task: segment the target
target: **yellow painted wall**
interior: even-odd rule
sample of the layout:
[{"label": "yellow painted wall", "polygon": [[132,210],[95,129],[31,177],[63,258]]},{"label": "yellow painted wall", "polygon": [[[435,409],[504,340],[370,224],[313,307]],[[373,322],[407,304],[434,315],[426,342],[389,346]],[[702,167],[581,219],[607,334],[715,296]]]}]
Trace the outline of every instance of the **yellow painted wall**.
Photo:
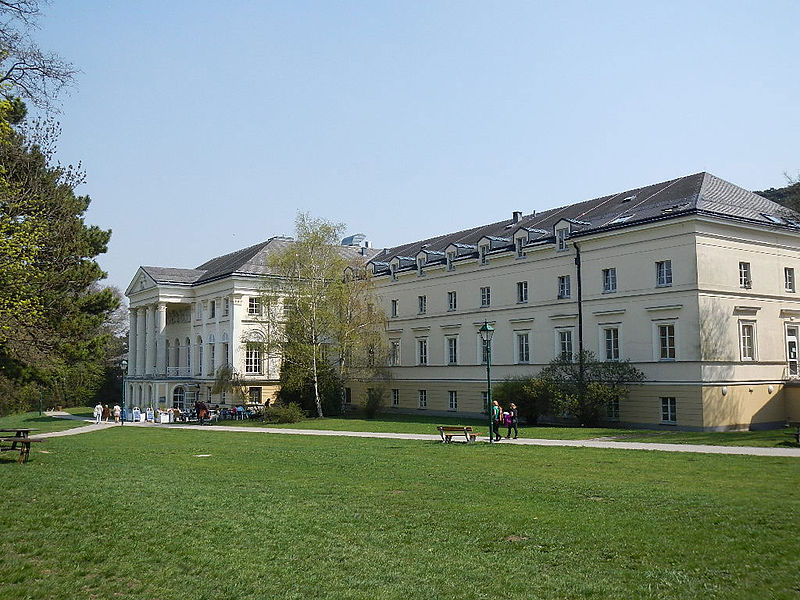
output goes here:
[{"label": "yellow painted wall", "polygon": [[[704,426],[709,427],[721,427],[746,429],[752,426],[776,424],[786,420],[786,406],[783,386],[778,384],[743,384],[745,385],[707,386],[703,388],[704,413]],[[723,387],[727,389],[727,395],[722,394]]]}]

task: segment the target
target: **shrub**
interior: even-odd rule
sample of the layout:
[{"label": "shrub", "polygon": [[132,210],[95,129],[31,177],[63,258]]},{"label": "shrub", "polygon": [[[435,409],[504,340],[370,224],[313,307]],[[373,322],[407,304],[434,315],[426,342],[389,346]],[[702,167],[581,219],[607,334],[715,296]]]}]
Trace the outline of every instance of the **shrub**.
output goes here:
[{"label": "shrub", "polygon": [[302,421],[306,418],[306,414],[297,403],[292,402],[287,405],[281,404],[275,404],[265,408],[263,415],[264,420],[271,423],[294,423]]},{"label": "shrub", "polygon": [[385,399],[385,390],[381,388],[369,388],[363,406],[364,413],[367,419],[372,419],[380,412],[384,405]]},{"label": "shrub", "polygon": [[520,416],[529,424],[533,425],[537,423],[539,417],[550,412],[550,402],[553,391],[547,382],[533,377],[508,378],[493,388],[493,399],[498,401],[498,403],[506,409],[512,402],[516,404]]}]

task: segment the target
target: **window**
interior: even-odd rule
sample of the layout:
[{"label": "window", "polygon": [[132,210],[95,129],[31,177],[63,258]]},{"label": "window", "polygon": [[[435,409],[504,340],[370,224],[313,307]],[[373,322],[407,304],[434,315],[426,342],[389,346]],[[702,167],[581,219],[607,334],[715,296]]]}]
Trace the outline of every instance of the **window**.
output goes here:
[{"label": "window", "polygon": [[525,256],[524,249],[523,251],[525,240],[522,238],[518,238],[515,240],[516,252],[516,258],[524,258]]},{"label": "window", "polygon": [[202,340],[198,339],[197,351],[198,353],[198,361],[196,367],[196,374],[203,376],[203,349]]},{"label": "window", "polygon": [[419,277],[424,276],[424,259],[421,257],[417,259],[417,271]]},{"label": "window", "polygon": [[659,347],[659,360],[674,360],[676,357],[675,334],[675,328],[674,324],[663,324],[658,325]]},{"label": "window", "polygon": [[422,296],[418,296],[418,314],[424,314],[426,313],[427,303],[427,297],[424,295],[420,295]]},{"label": "window", "polygon": [[521,281],[516,283],[517,293],[517,303],[524,303],[528,301],[528,281]]},{"label": "window", "polygon": [[250,297],[248,300],[248,315],[261,315],[261,305],[259,297]]},{"label": "window", "polygon": [[740,352],[742,361],[752,361],[756,360],[755,334],[756,334],[755,322],[751,321],[739,321]]},{"label": "window", "polygon": [[261,348],[260,344],[251,343],[246,345],[245,358],[245,374],[261,374]]},{"label": "window", "polygon": [[198,320],[202,319],[202,306],[200,302],[196,302],[196,319]]},{"label": "window", "polygon": [[661,397],[661,424],[676,424],[677,420],[676,399],[673,397]]},{"label": "window", "polygon": [[558,276],[558,299],[565,299],[570,298],[571,294],[570,283],[570,275],[564,276]]},{"label": "window", "polygon": [[488,264],[488,251],[489,247],[486,245],[482,245],[479,247],[480,265],[484,265]]},{"label": "window", "polygon": [[391,340],[390,345],[390,357],[389,355],[390,362],[390,366],[400,366],[401,362],[400,345],[400,340]]},{"label": "window", "polygon": [[566,228],[556,229],[557,251],[563,251],[568,250],[568,245],[567,241],[569,230]]},{"label": "window", "polygon": [[427,346],[427,339],[418,339],[417,342],[418,355],[417,358],[418,365],[428,365]]},{"label": "window", "polygon": [[530,363],[529,338],[529,333],[527,332],[516,333],[516,339],[517,361],[519,363]]},{"label": "window", "polygon": [[391,264],[390,266],[391,280],[393,281],[397,281],[397,265],[395,264]]},{"label": "window", "polygon": [[490,287],[481,287],[480,290],[481,297],[480,302],[480,307],[489,307],[491,300]]},{"label": "window", "polygon": [[602,269],[603,285],[603,293],[612,293],[617,291],[617,287],[616,270],[615,268]]},{"label": "window", "polygon": [[794,268],[784,267],[784,273],[785,291],[794,293],[795,289]]},{"label": "window", "polygon": [[210,313],[209,317],[212,318],[212,319],[216,317],[216,300],[211,300],[210,303]]},{"label": "window", "polygon": [[572,360],[573,355],[572,336],[572,332],[571,328],[566,330],[557,330],[557,342],[558,344],[556,350],[558,357],[564,360]]},{"label": "window", "polygon": [[482,391],[481,394],[483,410],[486,413],[488,413],[490,408],[489,404],[489,395],[488,391]]},{"label": "window", "polygon": [[605,361],[616,361],[620,359],[619,340],[619,329],[616,327],[608,327],[604,329],[605,357]]},{"label": "window", "polygon": [[249,403],[254,404],[261,404],[262,394],[262,387],[251,387],[248,389]]},{"label": "window", "polygon": [[448,252],[447,252],[446,256],[447,270],[452,272],[455,268],[454,261],[455,261],[456,253],[452,251]]},{"label": "window", "polygon": [[230,360],[229,359],[229,344],[227,343],[223,343],[222,346],[222,353],[225,365],[229,364]]},{"label": "window", "polygon": [[209,347],[210,372],[209,374],[212,375],[214,374],[216,368],[215,351],[216,344],[210,342]]},{"label": "window", "polygon": [[350,387],[346,387],[345,390],[345,397],[344,402],[346,406],[347,406],[351,405],[352,401],[352,390]]},{"label": "window", "polygon": [[446,337],[447,343],[446,342],[447,349],[447,360],[449,365],[456,365],[458,362],[458,354],[457,347],[458,349],[457,341],[458,341],[457,337]]},{"label": "window", "polygon": [[447,294],[447,311],[455,311],[457,308],[457,295],[455,291],[448,291]]},{"label": "window", "polygon": [[398,300],[396,299],[392,299],[391,302],[391,317],[397,317],[398,315]]},{"label": "window", "polygon": [[672,285],[672,278],[671,259],[666,261],[659,261],[655,263],[656,269],[656,283],[657,287],[666,287]]},{"label": "window", "polygon": [[615,420],[619,420],[619,398],[613,398],[608,402],[607,407],[606,415],[608,419]]},{"label": "window", "polygon": [[451,411],[457,411],[458,407],[457,391],[448,391],[448,409]]},{"label": "window", "polygon": [[427,391],[425,390],[418,390],[418,407],[422,409],[423,409],[427,407]]},{"label": "window", "polygon": [[399,405],[399,389],[392,389],[392,406],[394,407],[398,407]]},{"label": "window", "polygon": [[230,302],[228,298],[223,299],[223,316],[228,316],[229,314],[230,306]]},{"label": "window", "polygon": [[741,288],[750,289],[752,285],[751,277],[750,262],[739,262],[739,285]]}]

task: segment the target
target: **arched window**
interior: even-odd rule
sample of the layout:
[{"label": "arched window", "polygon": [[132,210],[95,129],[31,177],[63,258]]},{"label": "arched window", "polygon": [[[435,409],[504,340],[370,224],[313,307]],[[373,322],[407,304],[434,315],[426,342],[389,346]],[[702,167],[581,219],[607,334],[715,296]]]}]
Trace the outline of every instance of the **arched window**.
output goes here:
[{"label": "arched window", "polygon": [[176,338],[174,342],[174,345],[175,359],[174,363],[176,367],[180,368],[181,363],[180,360],[180,342],[178,338]]},{"label": "arched window", "polygon": [[173,408],[178,408],[182,410],[185,408],[185,389],[181,386],[177,386],[173,392],[173,399],[172,404]]},{"label": "arched window", "polygon": [[168,369],[170,365],[170,354],[171,350],[170,341],[166,339],[165,350],[165,365]]},{"label": "arched window", "polygon": [[186,364],[187,374],[190,374],[191,364],[191,343],[189,338],[187,337],[185,341],[186,353]]}]

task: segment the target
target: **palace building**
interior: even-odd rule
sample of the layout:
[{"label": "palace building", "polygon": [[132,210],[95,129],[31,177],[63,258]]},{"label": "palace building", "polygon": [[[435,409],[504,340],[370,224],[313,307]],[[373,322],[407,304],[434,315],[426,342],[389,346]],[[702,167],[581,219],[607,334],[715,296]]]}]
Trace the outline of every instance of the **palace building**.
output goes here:
[{"label": "palace building", "polygon": [[[797,277],[800,273],[800,214],[705,172],[537,213],[514,212],[510,219],[378,251],[360,246],[363,236],[346,238],[344,249],[365,260],[385,309],[392,374],[389,404],[393,410],[480,415],[486,401],[486,351],[478,331],[486,321],[495,328],[491,356],[493,381],[536,374],[555,357],[589,350],[602,360],[629,360],[647,376],[644,384],[633,386],[627,399],[608,407],[607,421],[640,426],[711,430],[778,427],[788,420],[800,421],[800,366],[797,353],[800,323]],[[268,402],[278,389],[280,357],[263,356],[260,294],[269,254],[291,243],[291,238],[277,237],[207,262],[194,269],[140,267],[126,292],[131,304],[126,404],[144,407],[184,406],[195,398],[225,405],[227,398],[212,393],[215,370],[228,364],[246,379],[251,402]],[[365,398],[371,382],[348,382],[347,398]]]},{"label": "palace building", "polygon": [[797,353],[800,319],[796,270],[800,270],[800,214],[704,172],[537,213],[514,212],[510,219],[383,250],[369,261],[387,316],[393,375],[390,405],[400,410],[465,413],[481,413],[486,403],[486,352],[478,330],[487,320],[495,329],[492,345],[492,380],[535,374],[555,357],[589,349],[602,360],[629,360],[647,376],[644,384],[632,387],[627,401],[608,407],[608,421],[649,427],[670,426],[702,431],[783,426],[788,418],[800,420],[800,388],[793,387],[800,372]]},{"label": "palace building", "polygon": [[[128,368],[125,386],[125,402],[127,406],[163,408],[188,406],[197,399],[216,404],[231,404],[233,399],[212,392],[216,370],[223,365],[229,366],[245,380],[251,404],[269,402],[278,390],[280,357],[264,355],[264,332],[261,299],[264,278],[271,277],[267,260],[271,253],[283,250],[293,239],[285,237],[274,237],[262,243],[210,260],[194,269],[141,266],[126,291],[130,304],[130,316]],[[342,246],[344,255],[360,256],[365,260],[375,252],[370,249],[358,247],[358,239],[353,246]]]}]

